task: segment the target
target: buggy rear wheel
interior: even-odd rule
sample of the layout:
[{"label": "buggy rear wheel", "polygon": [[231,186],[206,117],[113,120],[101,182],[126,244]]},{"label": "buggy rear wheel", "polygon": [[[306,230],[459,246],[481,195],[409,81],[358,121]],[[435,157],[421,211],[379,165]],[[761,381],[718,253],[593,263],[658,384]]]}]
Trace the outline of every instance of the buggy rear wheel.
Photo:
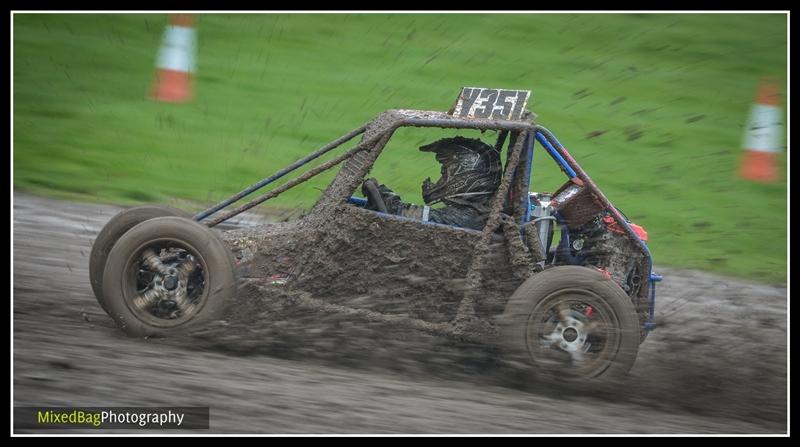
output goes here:
[{"label": "buggy rear wheel", "polygon": [[109,314],[126,333],[136,336],[165,335],[178,333],[221,316],[226,304],[235,292],[236,284],[232,255],[219,236],[207,227],[192,220],[178,217],[159,217],[140,223],[121,237],[109,254],[103,278],[103,290]]},{"label": "buggy rear wheel", "polygon": [[501,331],[506,347],[514,359],[526,364],[538,379],[561,382],[589,379],[594,380],[612,380],[624,377],[636,361],[639,343],[639,322],[636,311],[630,299],[617,284],[599,272],[586,267],[570,266],[559,266],[538,273],[520,286],[509,301],[501,320]]}]

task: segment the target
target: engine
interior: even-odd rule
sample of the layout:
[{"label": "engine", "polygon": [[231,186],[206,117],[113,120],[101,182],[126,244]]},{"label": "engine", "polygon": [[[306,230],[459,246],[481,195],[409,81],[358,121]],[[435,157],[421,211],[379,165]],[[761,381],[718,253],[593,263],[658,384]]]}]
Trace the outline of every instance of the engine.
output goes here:
[{"label": "engine", "polygon": [[[643,272],[644,255],[638,244],[617,222],[613,216],[579,179],[574,178],[551,195],[543,193],[531,193],[531,200],[533,210],[532,217],[537,226],[540,240],[547,256],[545,263],[549,265],[581,265],[593,267],[609,275],[632,298],[642,296],[642,287],[646,284],[648,272]],[[643,228],[629,223],[633,230],[645,241],[647,236]],[[553,240],[555,226],[561,230],[558,242]]]}]

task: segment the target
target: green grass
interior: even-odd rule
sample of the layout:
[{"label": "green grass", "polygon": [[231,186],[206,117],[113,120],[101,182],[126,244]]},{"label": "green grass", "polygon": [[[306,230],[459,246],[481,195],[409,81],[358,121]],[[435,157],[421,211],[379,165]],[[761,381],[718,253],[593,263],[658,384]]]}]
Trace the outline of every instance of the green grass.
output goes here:
[{"label": "green grass", "polygon": [[[14,16],[14,187],[34,193],[94,201],[130,203],[187,200],[207,205],[248,185],[390,108],[448,109],[462,85],[533,89],[529,108],[554,132],[618,207],[648,230],[656,264],[695,268],[772,282],[786,281],[787,184],[751,184],[736,178],[743,126],[760,76],[773,75],[785,82],[787,45],[785,15],[699,14],[387,15],[209,15],[198,17],[199,54],[195,102],[180,105],[156,103],[147,99],[156,54],[166,20],[164,15],[70,15],[18,14]],[[394,146],[408,145],[408,150],[376,167],[374,174],[410,200],[418,201],[421,179],[437,175],[434,159],[415,150],[416,144],[439,134],[407,132]],[[329,177],[290,191],[272,204],[277,207],[309,207]],[[534,191],[555,190],[564,180],[540,150],[534,172]],[[785,156],[779,157],[785,178]]]}]

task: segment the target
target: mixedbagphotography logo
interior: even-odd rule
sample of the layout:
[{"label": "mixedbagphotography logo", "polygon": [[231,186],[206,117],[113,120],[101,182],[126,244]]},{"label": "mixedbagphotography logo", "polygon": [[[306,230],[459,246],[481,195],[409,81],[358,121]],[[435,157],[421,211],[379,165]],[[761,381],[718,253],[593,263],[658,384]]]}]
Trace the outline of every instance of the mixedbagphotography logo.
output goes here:
[{"label": "mixedbagphotography logo", "polygon": [[209,429],[209,407],[15,407],[14,422],[15,429],[154,429],[158,430],[167,429]]}]

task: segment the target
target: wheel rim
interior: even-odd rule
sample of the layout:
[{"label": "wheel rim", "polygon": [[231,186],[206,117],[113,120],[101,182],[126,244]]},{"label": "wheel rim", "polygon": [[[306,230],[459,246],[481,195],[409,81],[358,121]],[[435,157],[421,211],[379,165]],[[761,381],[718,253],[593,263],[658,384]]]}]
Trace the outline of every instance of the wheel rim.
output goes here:
[{"label": "wheel rim", "polygon": [[577,289],[565,289],[553,293],[540,302],[530,314],[526,329],[526,341],[529,354],[535,364],[542,370],[566,379],[578,377],[597,377],[612,366],[620,347],[622,338],[620,321],[613,309],[602,298],[590,291]]},{"label": "wheel rim", "polygon": [[126,304],[132,313],[140,320],[148,325],[162,327],[174,327],[189,321],[200,311],[207,301],[209,280],[206,262],[194,247],[182,241],[171,239],[159,239],[145,243],[137,249],[127,262],[123,279],[124,296]]}]

